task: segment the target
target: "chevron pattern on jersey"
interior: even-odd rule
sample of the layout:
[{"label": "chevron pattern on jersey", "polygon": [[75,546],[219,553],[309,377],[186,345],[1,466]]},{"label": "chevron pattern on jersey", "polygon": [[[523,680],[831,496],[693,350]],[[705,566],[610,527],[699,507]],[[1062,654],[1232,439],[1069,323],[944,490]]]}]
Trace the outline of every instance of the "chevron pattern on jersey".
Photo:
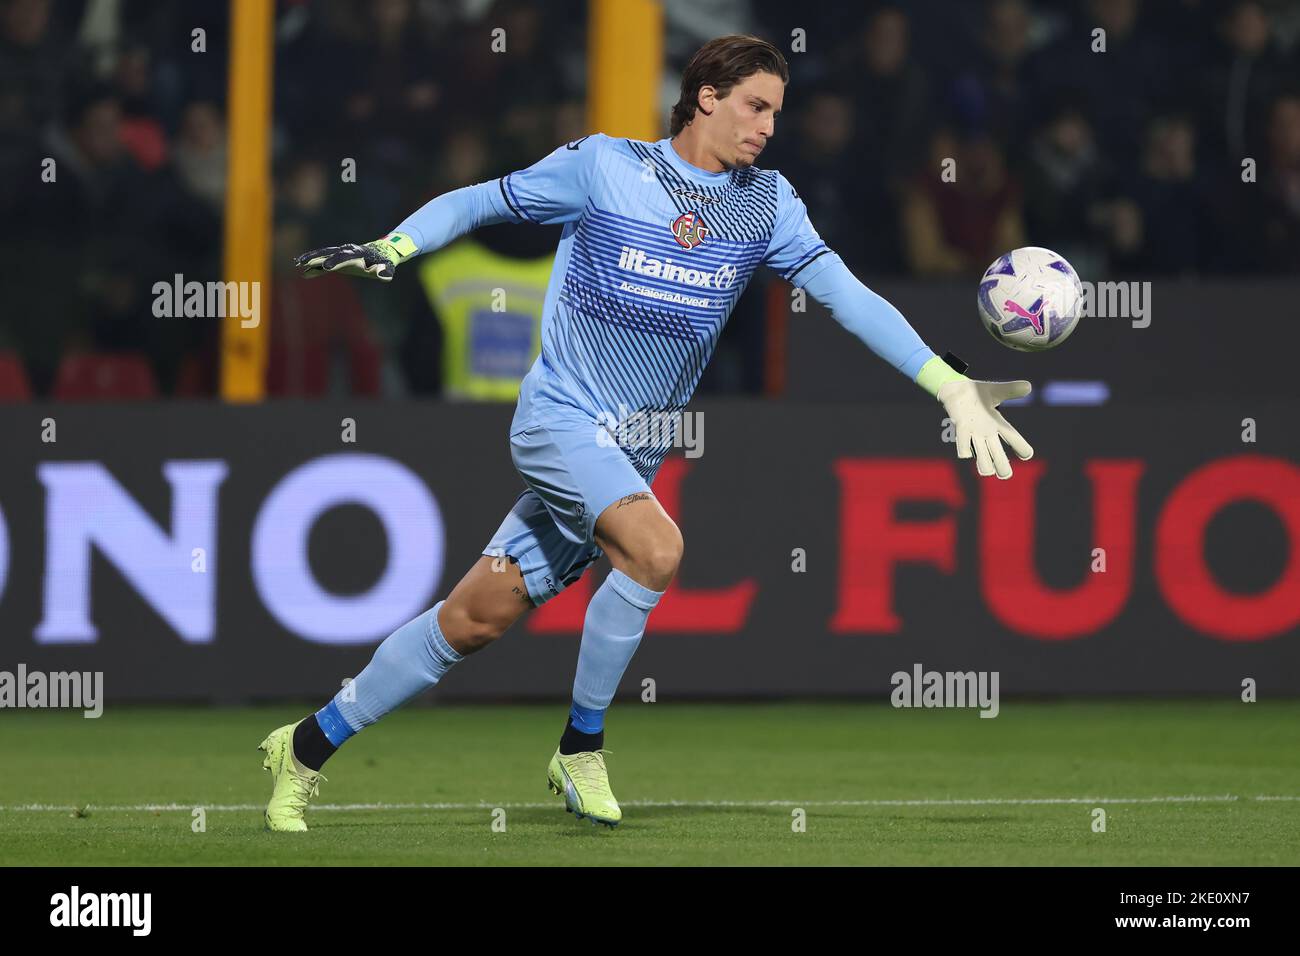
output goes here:
[{"label": "chevron pattern on jersey", "polygon": [[[693,394],[731,312],[769,246],[776,222],[779,175],[752,167],[732,170],[724,184],[704,185],[683,176],[657,144],[621,139],[611,161],[623,165],[606,171],[616,185],[603,194],[594,190],[573,229],[571,250],[558,293],[558,318],[545,326],[544,353],[563,357],[564,368],[582,371],[575,384],[609,425],[652,420],[661,425],[681,413]],[[672,428],[654,427],[639,442],[619,445],[640,474],[650,481],[671,446]],[[674,236],[674,219],[692,213],[704,223],[703,239],[688,248]]]},{"label": "chevron pattern on jersey", "polygon": [[[654,175],[675,207],[682,212],[700,210],[713,227],[716,235],[738,241],[759,241],[766,247],[775,225],[778,181],[776,172],[750,167],[732,170],[727,183],[720,186],[699,185],[685,178],[662,152],[659,145],[626,140],[633,152]],[[701,203],[691,198],[691,193],[717,201]]]}]

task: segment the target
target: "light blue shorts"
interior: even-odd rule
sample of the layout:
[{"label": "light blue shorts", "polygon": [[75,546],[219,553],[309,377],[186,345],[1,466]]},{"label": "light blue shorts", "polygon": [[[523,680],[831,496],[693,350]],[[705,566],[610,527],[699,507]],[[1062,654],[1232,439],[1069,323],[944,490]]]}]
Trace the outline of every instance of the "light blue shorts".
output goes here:
[{"label": "light blue shorts", "polygon": [[627,495],[649,491],[649,485],[616,443],[598,440],[598,423],[575,412],[549,412],[544,424],[534,423],[510,435],[512,461],[527,485],[482,554],[510,558],[518,563],[534,606],[540,606],[575,581],[603,553],[594,541],[594,525],[604,509]]}]

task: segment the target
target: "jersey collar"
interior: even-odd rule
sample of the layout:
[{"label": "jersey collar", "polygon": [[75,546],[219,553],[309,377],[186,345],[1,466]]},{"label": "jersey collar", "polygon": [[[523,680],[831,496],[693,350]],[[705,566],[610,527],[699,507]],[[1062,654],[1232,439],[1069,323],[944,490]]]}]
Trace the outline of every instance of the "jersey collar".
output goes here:
[{"label": "jersey collar", "polygon": [[710,185],[723,185],[730,179],[731,171],[725,169],[719,172],[711,172],[695,166],[682,159],[673,146],[670,137],[658,141],[661,151],[673,166],[684,175],[699,183]]}]

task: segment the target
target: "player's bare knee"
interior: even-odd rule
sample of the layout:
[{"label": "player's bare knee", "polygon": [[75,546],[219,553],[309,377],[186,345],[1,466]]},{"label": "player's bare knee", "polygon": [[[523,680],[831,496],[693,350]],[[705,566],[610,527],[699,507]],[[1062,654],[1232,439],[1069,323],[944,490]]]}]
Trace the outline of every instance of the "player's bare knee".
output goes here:
[{"label": "player's bare knee", "polygon": [[654,590],[665,590],[678,571],[684,551],[684,544],[680,532],[674,524],[635,550],[630,563],[633,569],[630,576],[639,583]]},{"label": "player's bare knee", "polygon": [[681,555],[670,551],[654,552],[647,560],[645,567],[650,582],[648,586],[657,591],[665,590],[675,576],[679,567]]},{"label": "player's bare knee", "polygon": [[462,633],[462,640],[464,648],[460,653],[473,653],[484,648],[498,639],[505,633],[506,627],[496,623],[470,619]]},{"label": "player's bare knee", "polygon": [[508,628],[510,622],[474,614],[469,608],[449,602],[444,607],[440,617],[440,624],[445,638],[459,653],[466,654],[476,652],[502,636]]}]

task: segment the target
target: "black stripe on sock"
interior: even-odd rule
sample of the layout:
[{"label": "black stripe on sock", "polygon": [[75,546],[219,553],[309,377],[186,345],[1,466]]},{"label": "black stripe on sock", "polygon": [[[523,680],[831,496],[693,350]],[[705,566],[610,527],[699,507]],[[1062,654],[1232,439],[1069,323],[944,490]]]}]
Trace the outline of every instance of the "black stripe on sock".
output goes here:
[{"label": "black stripe on sock", "polygon": [[325,735],[314,714],[297,724],[293,736],[293,753],[300,764],[313,771],[319,771],[325,762],[337,749]]},{"label": "black stripe on sock", "polygon": [[603,749],[604,735],[603,730],[593,734],[585,733],[575,728],[570,717],[567,723],[558,749],[562,755],[569,755],[582,752],[593,752]]}]

